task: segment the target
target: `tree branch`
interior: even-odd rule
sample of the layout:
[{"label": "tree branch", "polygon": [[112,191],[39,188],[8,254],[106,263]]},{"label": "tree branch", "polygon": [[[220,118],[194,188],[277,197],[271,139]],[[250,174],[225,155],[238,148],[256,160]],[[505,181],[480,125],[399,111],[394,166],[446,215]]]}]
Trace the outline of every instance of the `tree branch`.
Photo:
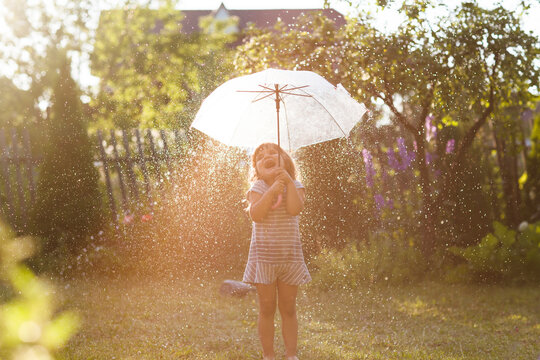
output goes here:
[{"label": "tree branch", "polygon": [[406,118],[402,113],[397,110],[390,96],[387,96],[390,92],[387,87],[387,86],[386,82],[384,86],[387,92],[383,95],[386,95],[383,97],[378,94],[378,97],[382,99],[384,103],[388,106],[399,122],[402,123],[404,127],[412,133],[414,134],[418,132],[418,129],[414,127],[411,123],[408,122]]},{"label": "tree branch", "polygon": [[497,67],[498,66],[499,58],[497,55],[489,78],[491,79],[490,83],[489,94],[489,103],[488,107],[484,110],[480,116],[470,129],[468,130],[463,139],[460,143],[453,163],[452,163],[451,167],[454,168],[462,161],[465,154],[468,149],[471,145],[476,135],[479,130],[486,122],[489,116],[494,110],[495,92],[494,78]]}]

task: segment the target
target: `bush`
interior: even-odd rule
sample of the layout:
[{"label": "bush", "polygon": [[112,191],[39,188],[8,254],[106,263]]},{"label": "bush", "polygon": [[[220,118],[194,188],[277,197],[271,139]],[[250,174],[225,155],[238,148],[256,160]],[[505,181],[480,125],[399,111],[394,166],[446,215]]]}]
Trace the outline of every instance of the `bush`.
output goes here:
[{"label": "bush", "polygon": [[391,234],[385,232],[378,233],[367,241],[356,244],[348,244],[343,250],[324,250],[313,259],[312,263],[316,269],[313,276],[313,284],[323,290],[340,289],[355,289],[360,286],[377,283],[396,284],[403,284],[419,280],[428,268],[420,252],[414,246],[413,239],[404,237],[402,231],[397,231]]},{"label": "bush", "polygon": [[459,265],[448,274],[449,278],[455,280],[468,280],[484,282],[508,281],[515,282],[528,282],[540,280],[540,222],[529,224],[523,223],[520,227],[520,231],[513,230],[498,222],[494,222],[494,231],[483,238],[478,244],[464,248],[456,247],[450,247],[449,251],[463,259],[465,263]]},{"label": "bush", "polygon": [[124,226],[125,233],[123,239],[125,243],[120,245],[125,252],[121,256],[127,255],[128,267],[133,266],[133,270],[149,270],[153,272],[187,269],[221,269],[242,266],[247,258],[250,230],[249,216],[245,211],[245,199],[248,186],[247,159],[242,152],[219,144],[208,139],[204,139],[197,145],[191,146],[178,162],[178,170],[171,177],[170,183],[155,196],[156,202],[151,220],[146,222],[135,221],[128,226]]},{"label": "bush", "polygon": [[59,79],[53,91],[53,104],[51,115],[47,118],[44,141],[45,153],[38,180],[36,202],[32,211],[32,233],[46,240],[42,243],[43,253],[53,252],[60,247],[67,247],[72,254],[84,246],[86,235],[96,232],[101,222],[101,196],[98,186],[98,173],[93,164],[93,152],[87,133],[78,89],[70,74],[70,62],[66,59],[60,68]]},{"label": "bush", "polygon": [[345,140],[341,139],[321,143],[300,149],[298,153],[298,165],[302,183],[306,188],[306,197],[304,209],[301,214],[300,229],[306,255],[317,253],[322,248],[342,249],[352,239],[365,238],[367,229],[368,217],[367,207],[364,200],[366,196],[365,186],[360,181],[363,167],[361,157],[351,151],[351,145]]},{"label": "bush", "polygon": [[33,243],[30,238],[15,238],[13,232],[0,224],[0,359],[53,359],[54,352],[63,347],[75,331],[78,325],[78,319],[75,313],[69,312],[53,315],[55,313],[52,287],[48,283],[34,275],[29,269],[20,262],[32,254]]}]

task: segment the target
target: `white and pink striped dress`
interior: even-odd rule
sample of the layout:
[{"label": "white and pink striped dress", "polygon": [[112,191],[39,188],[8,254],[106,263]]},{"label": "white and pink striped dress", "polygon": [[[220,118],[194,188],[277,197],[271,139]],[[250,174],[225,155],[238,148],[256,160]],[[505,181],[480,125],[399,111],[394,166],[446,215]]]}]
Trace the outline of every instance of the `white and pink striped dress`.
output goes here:
[{"label": "white and pink striped dress", "polygon": [[[301,285],[310,281],[311,277],[304,261],[298,223],[298,216],[291,216],[286,211],[286,196],[284,195],[283,200],[279,207],[273,210],[271,208],[262,222],[253,222],[251,242],[248,260],[243,278],[244,282],[253,284],[258,283],[269,284],[273,283],[278,279],[289,285]],[[264,180],[257,180],[249,190],[263,195],[270,187]],[[298,180],[294,180],[296,188],[304,188]]]}]

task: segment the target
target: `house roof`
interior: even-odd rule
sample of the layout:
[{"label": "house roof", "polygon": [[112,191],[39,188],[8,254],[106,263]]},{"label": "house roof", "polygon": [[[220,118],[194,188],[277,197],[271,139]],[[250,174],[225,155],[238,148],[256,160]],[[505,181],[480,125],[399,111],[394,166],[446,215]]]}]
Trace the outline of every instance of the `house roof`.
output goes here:
[{"label": "house roof", "polygon": [[340,13],[332,9],[243,9],[239,10],[233,9],[226,9],[222,3],[218,10],[182,10],[184,17],[182,24],[182,32],[189,33],[199,30],[199,18],[203,16],[214,15],[221,11],[225,10],[229,15],[238,17],[238,25],[239,29],[245,29],[250,22],[260,28],[266,28],[273,27],[279,18],[292,29],[297,23],[297,18],[305,14],[316,11],[321,12],[325,16],[335,22],[336,26],[340,27],[346,23],[344,16]]}]

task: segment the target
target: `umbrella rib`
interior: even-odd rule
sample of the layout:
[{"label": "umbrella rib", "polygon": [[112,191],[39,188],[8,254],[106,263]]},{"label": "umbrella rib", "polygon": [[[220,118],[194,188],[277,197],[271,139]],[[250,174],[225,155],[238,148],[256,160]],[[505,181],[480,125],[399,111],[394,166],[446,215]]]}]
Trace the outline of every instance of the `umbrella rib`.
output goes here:
[{"label": "umbrella rib", "polygon": [[[318,103],[320,104],[322,108],[326,111],[332,120],[339,129],[343,134],[346,138],[347,136],[347,135],[339,124],[332,115],[326,108],[315,96],[308,94],[309,95]],[[303,91],[302,89],[301,91]]]},{"label": "umbrella rib", "polygon": [[252,103],[254,103],[269,97],[274,95],[275,94],[271,93],[269,94],[268,94],[263,97],[257,99],[256,97],[254,100],[252,100]]},{"label": "umbrella rib", "polygon": [[[269,91],[259,90],[254,90],[250,91],[246,90],[237,90],[237,92],[244,92],[259,93],[268,93]],[[271,92],[273,93],[275,91],[270,91]]]},{"label": "umbrella rib", "polygon": [[269,90],[267,91],[275,92],[275,89],[270,88],[263,85],[258,84],[260,85],[257,86],[264,88],[263,89]]},{"label": "umbrella rib", "polygon": [[283,91],[279,92],[282,94],[291,95],[297,96],[308,97],[313,97],[310,95],[301,94],[295,93],[291,93]]},{"label": "umbrella rib", "polygon": [[296,87],[285,89],[284,88],[288,85],[286,85],[281,89],[280,90],[290,91],[300,89],[307,87],[309,87],[309,85],[307,85]]}]

